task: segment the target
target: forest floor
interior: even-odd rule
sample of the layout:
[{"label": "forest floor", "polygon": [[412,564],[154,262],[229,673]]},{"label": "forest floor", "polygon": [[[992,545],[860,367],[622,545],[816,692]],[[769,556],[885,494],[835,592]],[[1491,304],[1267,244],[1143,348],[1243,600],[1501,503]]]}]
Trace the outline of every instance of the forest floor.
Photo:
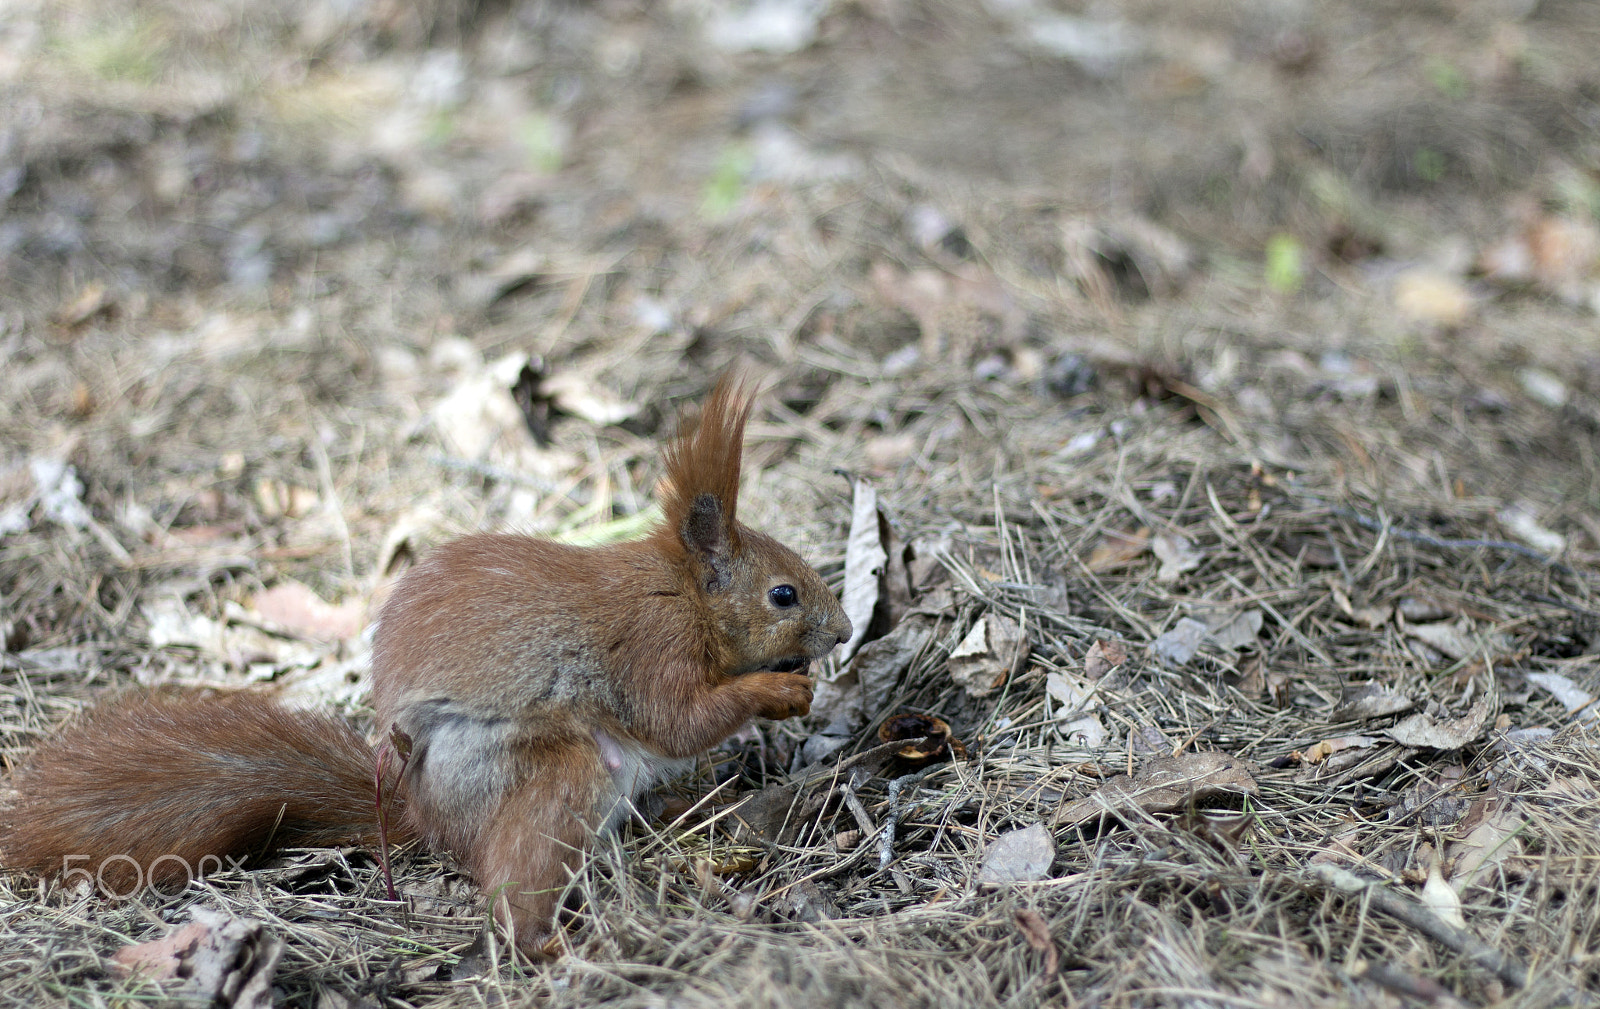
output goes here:
[{"label": "forest floor", "polygon": [[[191,982],[120,977],[110,957],[213,908],[247,951],[228,966],[234,984],[292,1005],[1207,1006],[1579,1005],[1600,1002],[1600,12],[1589,0],[1049,3],[1044,0],[595,0],[12,1],[0,10],[0,744],[8,768],[99,695],[134,684],[252,685],[363,717],[367,618],[395,575],[432,544],[484,527],[590,539],[627,535],[647,522],[662,442],[723,369],[736,365],[765,385],[749,434],[741,518],[793,545],[842,590],[848,541],[888,557],[866,600],[874,639],[851,663],[824,662],[813,716],[742,733],[588,858],[560,959],[532,965],[506,953],[447,854],[396,853],[400,905],[386,901],[372,852],[304,850],[129,900],[11,875],[0,884],[0,1002],[67,1007],[198,997]],[[944,719],[965,755],[917,768],[875,749],[884,720],[904,712]]]}]

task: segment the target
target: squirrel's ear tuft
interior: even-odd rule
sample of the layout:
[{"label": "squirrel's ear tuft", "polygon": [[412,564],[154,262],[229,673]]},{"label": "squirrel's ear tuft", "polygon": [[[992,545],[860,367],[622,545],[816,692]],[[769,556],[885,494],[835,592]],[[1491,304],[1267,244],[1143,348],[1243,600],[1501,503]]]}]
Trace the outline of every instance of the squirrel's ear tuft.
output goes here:
[{"label": "squirrel's ear tuft", "polygon": [[704,559],[714,553],[729,559],[739,548],[736,515],[744,429],[754,400],[731,370],[718,380],[693,426],[687,426],[664,452],[669,488],[662,502],[665,515],[664,530],[681,541],[691,554]]}]

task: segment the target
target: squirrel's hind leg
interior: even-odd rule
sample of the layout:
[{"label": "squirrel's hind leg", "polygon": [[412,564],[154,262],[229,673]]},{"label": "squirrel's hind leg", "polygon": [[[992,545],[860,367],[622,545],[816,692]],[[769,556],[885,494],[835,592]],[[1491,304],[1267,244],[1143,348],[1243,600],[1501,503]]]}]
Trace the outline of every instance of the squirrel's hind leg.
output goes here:
[{"label": "squirrel's hind leg", "polygon": [[497,810],[493,813],[470,860],[478,884],[493,908],[495,916],[513,932],[517,946],[530,955],[541,955],[553,932],[557,903],[570,875],[580,867],[587,843],[618,798],[614,783],[593,740],[585,736],[557,744],[545,741],[518,754],[519,781],[504,792]]}]

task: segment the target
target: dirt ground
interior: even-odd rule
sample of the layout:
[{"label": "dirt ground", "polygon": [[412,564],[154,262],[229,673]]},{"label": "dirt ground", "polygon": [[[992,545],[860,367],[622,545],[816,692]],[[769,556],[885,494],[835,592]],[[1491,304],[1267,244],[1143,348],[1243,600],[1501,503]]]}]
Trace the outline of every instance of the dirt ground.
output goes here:
[{"label": "dirt ground", "polygon": [[[765,383],[749,437],[741,518],[792,544],[843,590],[849,541],[885,550],[866,650],[826,664],[811,718],[749,730],[660,796],[575,879],[566,954],[551,965],[517,962],[490,933],[448,854],[397,853],[401,906],[387,901],[370,851],[303,851],[128,901],[12,875],[0,886],[0,1003],[103,1006],[182,997],[183,982],[121,978],[109,957],[209,908],[252,922],[234,982],[285,1005],[1214,1006],[1582,1005],[1600,1001],[1600,318],[1600,6],[1584,0],[1128,0],[664,0],[269,0],[14,0],[0,9],[0,739],[8,767],[108,688],[161,683],[251,684],[363,717],[366,621],[393,576],[430,545],[484,527],[574,538],[627,536],[648,522],[662,439],[730,364]],[[916,770],[873,749],[887,717],[908,712],[946,719],[966,753]],[[851,521],[875,491],[892,538]]]}]

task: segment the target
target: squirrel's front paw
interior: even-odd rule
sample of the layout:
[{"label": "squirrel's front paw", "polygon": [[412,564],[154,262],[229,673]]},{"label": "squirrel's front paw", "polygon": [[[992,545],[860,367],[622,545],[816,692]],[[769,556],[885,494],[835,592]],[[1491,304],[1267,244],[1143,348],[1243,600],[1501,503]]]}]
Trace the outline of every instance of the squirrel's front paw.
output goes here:
[{"label": "squirrel's front paw", "polygon": [[784,719],[809,714],[813,688],[809,677],[800,674],[768,672],[757,674],[762,698],[757,714],[768,719]]}]

